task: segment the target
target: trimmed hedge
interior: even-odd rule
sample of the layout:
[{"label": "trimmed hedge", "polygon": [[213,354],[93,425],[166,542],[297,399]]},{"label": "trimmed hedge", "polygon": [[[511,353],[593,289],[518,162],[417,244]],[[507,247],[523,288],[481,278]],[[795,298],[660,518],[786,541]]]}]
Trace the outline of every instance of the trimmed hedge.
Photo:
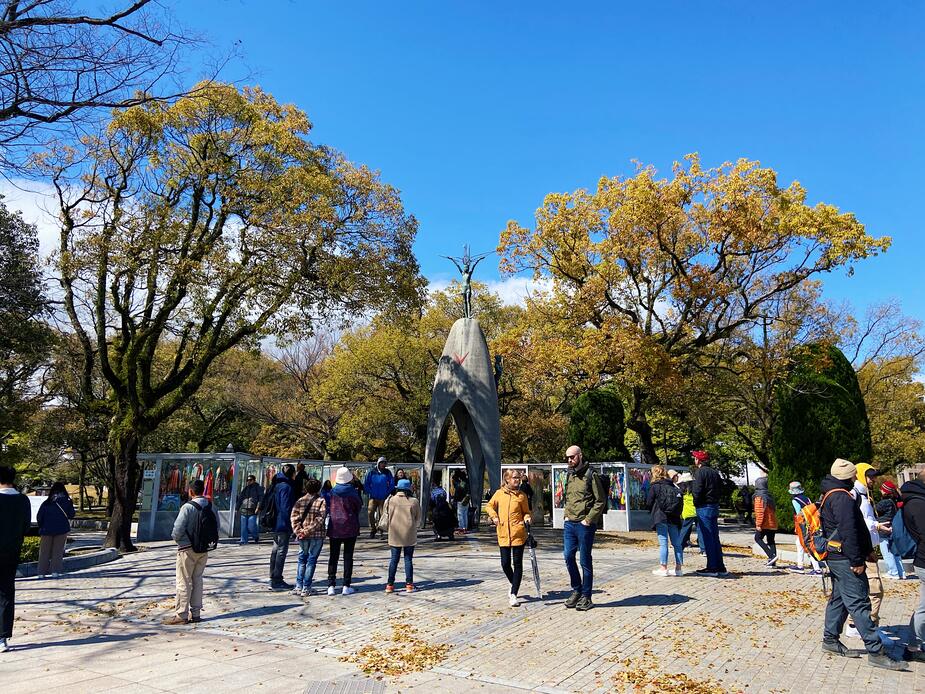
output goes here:
[{"label": "trimmed hedge", "polygon": [[571,407],[568,435],[569,444],[578,445],[582,450],[585,460],[603,462],[629,460],[629,453],[625,445],[624,406],[618,394],[606,388],[588,391],[579,396]]},{"label": "trimmed hedge", "polygon": [[872,461],[872,450],[869,421],[855,372],[849,361],[836,346],[825,344],[813,344],[793,351],[791,369],[787,379],[778,386],[775,397],[775,426],[772,433],[771,450],[772,467],[769,476],[769,488],[778,504],[778,517],[781,529],[792,530],[793,522],[788,486],[791,481],[800,481],[809,499],[817,499],[821,483],[836,458],[844,458],[856,463]]}]

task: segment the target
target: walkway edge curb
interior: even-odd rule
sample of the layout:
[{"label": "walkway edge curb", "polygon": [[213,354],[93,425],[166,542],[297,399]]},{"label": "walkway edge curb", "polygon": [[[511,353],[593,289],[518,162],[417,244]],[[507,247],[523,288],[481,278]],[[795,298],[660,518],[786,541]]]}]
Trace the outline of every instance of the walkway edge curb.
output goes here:
[{"label": "walkway edge curb", "polygon": [[[92,567],[101,564],[113,561],[120,556],[118,550],[114,548],[105,548],[100,550],[69,557],[65,557],[63,561],[63,572],[68,573]],[[16,578],[24,578],[37,575],[38,562],[30,562],[28,563],[19,564],[16,574]]]}]

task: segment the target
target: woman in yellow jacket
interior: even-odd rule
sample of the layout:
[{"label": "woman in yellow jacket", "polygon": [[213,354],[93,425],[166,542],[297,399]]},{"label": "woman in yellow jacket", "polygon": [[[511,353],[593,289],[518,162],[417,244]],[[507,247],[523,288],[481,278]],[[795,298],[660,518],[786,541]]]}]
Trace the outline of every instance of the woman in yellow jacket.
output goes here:
[{"label": "woman in yellow jacket", "polygon": [[522,472],[509,469],[504,472],[504,484],[491,498],[487,506],[487,512],[492,522],[496,527],[500,551],[502,568],[511,585],[509,599],[510,607],[517,607],[520,603],[517,596],[523,573],[523,556],[527,535],[525,523],[530,523],[530,510],[527,496],[519,490],[522,479]]}]

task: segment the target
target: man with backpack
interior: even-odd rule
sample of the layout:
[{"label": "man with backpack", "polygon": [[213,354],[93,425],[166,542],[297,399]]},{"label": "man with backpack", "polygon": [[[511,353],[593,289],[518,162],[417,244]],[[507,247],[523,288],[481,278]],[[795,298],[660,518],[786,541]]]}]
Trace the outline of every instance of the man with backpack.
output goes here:
[{"label": "man with backpack", "polygon": [[697,522],[698,536],[702,537],[707,560],[707,566],[694,572],[700,575],[714,577],[727,575],[718,527],[719,511],[719,504],[722,493],[723,483],[720,474],[710,466],[708,452],[701,450],[695,450],[692,455],[696,468],[694,475],[692,491],[697,514]]},{"label": "man with backpack", "polygon": [[[563,537],[565,562],[569,574],[572,592],[565,602],[565,607],[584,611],[593,608],[591,598],[593,582],[592,549],[596,528],[600,524],[607,505],[607,494],[599,475],[595,474],[584,460],[581,449],[574,445],[566,450],[568,469],[565,486],[564,529]],[[579,557],[581,572],[576,561],[576,553]]]},{"label": "man with backpack", "polygon": [[837,459],[821,484],[822,498],[819,511],[822,534],[826,540],[827,553],[825,557],[832,581],[832,587],[825,613],[822,649],[840,656],[852,658],[860,657],[861,652],[846,647],[839,639],[849,614],[866,646],[869,663],[873,666],[891,670],[906,670],[904,663],[893,659],[885,652],[877,629],[871,617],[870,587],[867,572],[867,562],[873,551],[871,535],[860,509],[860,499],[852,493],[857,471],[855,464],[843,459]]},{"label": "man with backpack", "polygon": [[203,576],[208,557],[208,551],[216,547],[219,539],[217,518],[208,499],[204,497],[205,483],[201,480],[194,480],[189,487],[189,501],[181,506],[172,531],[172,538],[177,543],[175,615],[162,621],[167,625],[176,625],[199,622],[203,596]]},{"label": "man with backpack", "polygon": [[919,601],[910,620],[913,636],[904,653],[904,659],[919,662],[925,662],[925,653],[921,650],[925,642],[925,542],[921,542],[925,534],[925,471],[921,471],[916,478],[903,484],[900,491],[903,499],[903,506],[896,516],[893,524],[894,540],[899,539],[895,536],[905,531],[917,543],[914,551],[913,566],[919,581]]},{"label": "man with backpack", "polygon": [[294,587],[283,580],[283,572],[292,534],[291,513],[298,496],[295,489],[295,467],[291,464],[286,464],[274,479],[271,489],[265,496],[263,510],[261,514],[261,523],[273,532],[273,547],[270,559],[270,588],[275,591],[290,590]]}]

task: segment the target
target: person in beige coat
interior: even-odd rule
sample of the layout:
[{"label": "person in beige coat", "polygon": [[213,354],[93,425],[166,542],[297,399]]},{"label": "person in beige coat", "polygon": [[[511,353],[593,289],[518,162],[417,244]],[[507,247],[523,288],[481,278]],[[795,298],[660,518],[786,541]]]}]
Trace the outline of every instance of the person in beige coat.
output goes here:
[{"label": "person in beige coat", "polygon": [[406,592],[414,591],[413,576],[413,555],[416,543],[418,526],[421,514],[421,508],[419,502],[412,494],[411,480],[399,479],[396,488],[396,493],[385,500],[379,525],[380,530],[387,533],[391,555],[385,592],[390,593],[394,592],[394,582],[400,556],[404,556]]}]

